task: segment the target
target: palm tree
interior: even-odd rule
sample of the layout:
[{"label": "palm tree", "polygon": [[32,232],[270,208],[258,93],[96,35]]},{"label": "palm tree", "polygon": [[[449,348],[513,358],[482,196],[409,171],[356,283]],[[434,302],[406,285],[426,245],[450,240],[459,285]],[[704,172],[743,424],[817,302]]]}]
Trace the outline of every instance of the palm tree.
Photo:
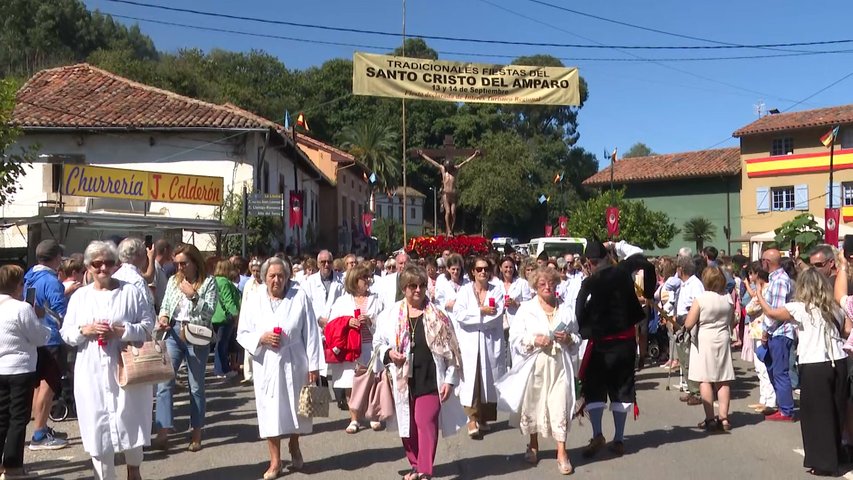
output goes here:
[{"label": "palm tree", "polygon": [[355,157],[358,161],[377,176],[379,184],[387,188],[397,187],[400,176],[400,163],[397,157],[398,145],[396,134],[391,127],[373,120],[367,120],[344,128],[341,132],[342,147]]},{"label": "palm tree", "polygon": [[695,242],[697,252],[701,252],[704,247],[704,243],[713,239],[716,234],[716,228],[711,222],[711,221],[703,217],[693,217],[684,223],[683,228],[684,233],[682,238],[686,241],[691,241]]}]

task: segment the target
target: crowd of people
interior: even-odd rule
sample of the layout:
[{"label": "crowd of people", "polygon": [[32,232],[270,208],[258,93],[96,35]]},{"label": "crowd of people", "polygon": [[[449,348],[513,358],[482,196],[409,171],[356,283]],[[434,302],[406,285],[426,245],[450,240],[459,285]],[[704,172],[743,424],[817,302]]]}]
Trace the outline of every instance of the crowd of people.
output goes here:
[{"label": "crowd of people", "polygon": [[[524,462],[539,463],[540,437],[556,441],[557,470],[566,476],[574,471],[565,445],[575,416],[588,415],[593,435],[581,454],[589,459],[606,447],[615,455],[623,455],[627,416],[638,413],[634,372],[651,365],[648,344],[657,344],[661,366],[679,375],[685,404],[704,406],[699,428],[710,433],[730,432],[730,383],[735,380],[733,349],[751,364],[759,381],[759,399],[750,406],[770,421],[801,422],[806,467],[812,474],[835,474],[853,444],[853,410],[848,386],[853,308],[849,262],[853,252],[819,245],[804,262],[769,247],[756,263],[739,254],[727,257],[712,246],[695,255],[684,247],[676,257],[647,258],[641,249],[625,243],[588,239],[583,255],[525,257],[513,251],[466,258],[447,250],[436,258],[412,259],[403,251],[388,259],[367,259],[351,254],[337,259],[326,249],[311,257],[206,257],[193,245],[125,238],[116,243],[93,241],[82,254],[67,255],[56,241],[44,240],[35,249],[37,264],[27,272],[11,264],[0,268],[0,438],[5,478],[30,478],[23,463],[27,424],[33,418],[32,450],[62,449],[68,440],[48,425],[49,410],[66,377],[71,377],[82,442],[99,480],[116,478],[115,453],[124,453],[128,479],[140,479],[144,447],[168,452],[173,445],[175,378],[156,385],[120,386],[117,380],[122,350],[131,342],[163,340],[174,371],[186,371],[190,406],[190,453],[202,450],[206,411],[207,364],[213,362],[212,378],[253,385],[260,435],[268,446],[270,463],[262,478],[277,479],[284,471],[280,441],[287,437],[291,470],[305,465],[298,439],[312,432],[312,419],[301,410],[303,387],[315,384],[332,390],[335,404],[351,416],[345,432],[396,430],[411,468],[404,480],[431,479],[439,434],[451,435],[462,429],[473,440],[488,436],[499,410],[509,412],[510,424],[525,436]],[[354,381],[364,368],[389,382],[394,412],[381,418],[364,413]],[[609,443],[602,433],[603,413],[609,402],[615,434]]]}]

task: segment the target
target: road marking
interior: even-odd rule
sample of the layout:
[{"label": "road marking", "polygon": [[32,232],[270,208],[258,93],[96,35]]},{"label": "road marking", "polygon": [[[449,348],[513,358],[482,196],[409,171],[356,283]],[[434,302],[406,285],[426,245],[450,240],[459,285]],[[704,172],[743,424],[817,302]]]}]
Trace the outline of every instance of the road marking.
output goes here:
[{"label": "road marking", "polygon": [[[843,477],[849,480],[853,480],[853,471],[851,471],[844,474]],[[792,450],[798,454],[804,457],[804,450],[802,449],[796,448]]]}]

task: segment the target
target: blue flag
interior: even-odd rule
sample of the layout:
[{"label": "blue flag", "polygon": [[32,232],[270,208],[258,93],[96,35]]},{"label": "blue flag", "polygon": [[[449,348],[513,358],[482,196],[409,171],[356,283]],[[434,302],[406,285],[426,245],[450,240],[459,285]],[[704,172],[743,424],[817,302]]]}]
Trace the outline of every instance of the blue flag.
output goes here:
[{"label": "blue flag", "polygon": [[375,172],[373,174],[372,172],[369,178],[370,182],[371,183],[376,183],[377,179]]},{"label": "blue flag", "polygon": [[543,194],[538,198],[539,203],[542,204],[546,202],[547,201],[547,197]]},{"label": "blue flag", "polygon": [[283,122],[285,130],[286,129],[290,129],[290,116],[288,111],[286,109],[284,116]]}]

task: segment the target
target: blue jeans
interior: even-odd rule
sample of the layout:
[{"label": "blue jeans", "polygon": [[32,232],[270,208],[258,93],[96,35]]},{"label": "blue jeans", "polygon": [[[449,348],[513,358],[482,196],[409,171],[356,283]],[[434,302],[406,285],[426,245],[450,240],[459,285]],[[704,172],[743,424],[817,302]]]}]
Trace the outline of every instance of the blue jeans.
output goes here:
[{"label": "blue jeans", "polygon": [[789,357],[789,370],[791,379],[791,383],[792,389],[798,389],[800,381],[799,380],[799,371],[797,367],[797,342],[791,342],[790,352]]},{"label": "blue jeans", "polygon": [[768,346],[771,359],[770,365],[768,365],[768,373],[777,397],[777,402],[779,409],[784,415],[793,416],[794,412],[794,405],[790,371],[790,356],[792,340],[784,336],[774,336],[769,339]]},{"label": "blue jeans", "polygon": [[[203,427],[205,414],[205,371],[206,361],[209,356],[210,346],[202,346],[188,345],[180,339],[179,332],[174,329],[169,329],[165,338],[168,353],[171,358],[173,369],[177,372],[183,360],[187,362],[190,393],[190,421],[192,429],[199,429]],[[175,383],[175,378],[168,382],[158,384],[157,388],[155,422],[157,429],[173,429],[173,394]]]},{"label": "blue jeans", "polygon": [[224,375],[230,371],[230,365],[229,352],[234,326],[234,322],[225,322],[217,326],[216,333],[216,344],[214,354],[214,375],[219,376]]}]

